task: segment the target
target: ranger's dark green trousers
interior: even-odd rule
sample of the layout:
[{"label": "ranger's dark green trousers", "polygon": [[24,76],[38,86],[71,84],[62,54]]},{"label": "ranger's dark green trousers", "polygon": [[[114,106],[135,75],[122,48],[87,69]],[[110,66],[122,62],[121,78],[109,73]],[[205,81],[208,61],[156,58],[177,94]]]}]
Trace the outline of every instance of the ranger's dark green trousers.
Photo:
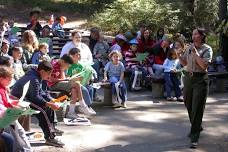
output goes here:
[{"label": "ranger's dark green trousers", "polygon": [[191,74],[189,73],[185,73],[184,80],[184,99],[185,105],[187,109],[189,117],[191,123],[191,127],[190,136],[191,142],[198,142],[199,137],[200,135],[202,120],[204,112],[206,102],[209,89],[209,82],[208,75],[203,73],[195,73]]}]

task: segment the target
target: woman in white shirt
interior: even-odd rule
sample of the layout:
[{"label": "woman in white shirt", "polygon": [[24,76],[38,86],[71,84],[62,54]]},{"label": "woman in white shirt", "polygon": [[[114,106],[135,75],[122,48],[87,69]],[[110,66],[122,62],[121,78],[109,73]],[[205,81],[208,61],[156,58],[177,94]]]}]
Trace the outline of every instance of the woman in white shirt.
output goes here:
[{"label": "woman in white shirt", "polygon": [[81,37],[82,37],[80,33],[76,31],[75,31],[73,32],[72,33],[72,41],[65,44],[63,48],[62,49],[60,56],[61,58],[64,54],[68,54],[71,49],[74,48],[79,48],[77,49],[81,50],[81,58],[80,63],[85,64],[91,64],[93,63],[93,59],[92,54],[89,48],[86,44],[81,42]]}]

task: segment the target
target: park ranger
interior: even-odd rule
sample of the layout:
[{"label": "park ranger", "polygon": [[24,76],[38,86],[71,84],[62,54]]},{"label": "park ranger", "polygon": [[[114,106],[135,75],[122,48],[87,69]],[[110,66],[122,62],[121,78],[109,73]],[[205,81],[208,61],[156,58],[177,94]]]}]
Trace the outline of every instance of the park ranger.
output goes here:
[{"label": "park ranger", "polygon": [[186,68],[184,79],[184,97],[185,105],[187,109],[191,125],[191,129],[189,135],[190,141],[191,139],[191,144],[190,148],[196,148],[198,145],[198,140],[200,135],[200,131],[203,129],[201,125],[205,106],[209,89],[209,83],[208,79],[207,68],[212,59],[212,53],[213,55],[212,49],[209,45],[205,44],[206,36],[205,31],[206,30],[202,28],[198,28],[193,31],[192,37],[193,43],[188,47],[183,55],[179,58],[182,65],[187,67]]}]

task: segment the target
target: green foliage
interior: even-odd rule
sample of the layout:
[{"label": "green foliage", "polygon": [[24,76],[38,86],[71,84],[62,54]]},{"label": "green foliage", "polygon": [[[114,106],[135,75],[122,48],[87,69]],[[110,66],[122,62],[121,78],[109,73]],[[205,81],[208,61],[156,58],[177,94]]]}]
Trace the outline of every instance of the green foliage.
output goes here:
[{"label": "green foliage", "polygon": [[216,34],[212,33],[210,33],[207,37],[207,44],[209,44],[212,48],[214,53],[218,52],[219,50],[219,38]]},{"label": "green foliage", "polygon": [[218,5],[219,0],[199,0],[201,1],[197,1],[194,14],[194,18],[197,26],[201,26],[208,27],[206,28],[214,27],[216,22],[217,22],[218,18]]},{"label": "green foliage", "polygon": [[105,31],[112,31],[116,32],[120,30],[134,30],[142,22],[150,26],[152,30],[156,30],[157,28],[166,26],[173,31],[182,31],[188,29],[191,31],[193,27],[198,26],[202,26],[214,30],[216,23],[218,19],[218,4],[219,0],[19,0],[0,0],[1,5],[8,6],[12,6],[16,8],[27,9],[31,9],[35,7],[38,7],[45,11],[58,12],[64,12],[77,13],[85,17],[92,16],[90,19],[90,25],[101,27]]},{"label": "green foliage", "polygon": [[168,24],[172,26],[173,19],[169,18],[169,16],[173,13],[168,11],[168,6],[161,6],[157,4],[154,0],[131,0],[133,1],[125,0],[118,0],[110,5],[103,11],[101,13],[97,13],[93,16],[92,21],[93,25],[101,27],[105,30],[117,31],[121,30],[125,31],[129,29],[133,29],[137,27],[139,23],[144,22],[142,23],[149,24],[152,28],[156,28],[161,25]]},{"label": "green foliage", "polygon": [[105,5],[113,2],[115,0],[19,0],[0,0],[0,4],[7,6],[11,6],[17,8],[21,8],[19,7],[26,8],[31,8],[38,7],[42,9],[43,11],[62,12],[70,12],[74,13],[76,12],[81,14],[85,16],[88,15],[94,14],[96,12],[100,10],[102,10]]},{"label": "green foliage", "polygon": [[143,22],[150,25],[153,29],[157,29],[158,27],[162,27],[166,26],[173,30],[179,30],[191,29],[196,26],[202,26],[210,29],[214,29],[215,24],[218,19],[218,0],[194,0],[196,1],[188,0],[118,0],[113,3],[109,5],[106,5],[106,9],[101,12],[95,14],[92,18],[92,25],[100,27],[106,31],[117,31],[121,29],[125,30],[128,29],[136,28],[139,23]]}]

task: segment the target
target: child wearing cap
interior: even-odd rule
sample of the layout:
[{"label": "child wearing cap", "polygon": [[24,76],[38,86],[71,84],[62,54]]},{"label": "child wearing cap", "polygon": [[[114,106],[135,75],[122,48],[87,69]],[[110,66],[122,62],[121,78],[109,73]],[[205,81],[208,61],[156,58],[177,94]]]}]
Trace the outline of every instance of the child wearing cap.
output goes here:
[{"label": "child wearing cap", "polygon": [[116,108],[121,107],[126,108],[127,92],[127,91],[124,80],[124,74],[125,68],[122,62],[120,61],[122,57],[121,53],[118,51],[112,51],[109,55],[111,61],[107,63],[104,69],[105,70],[104,75],[104,80],[102,81],[107,81],[109,76],[109,81],[111,84],[112,88],[113,98],[112,103],[113,101],[113,107]]},{"label": "child wearing cap", "polygon": [[144,76],[146,75],[146,71],[142,62],[138,61],[137,60],[137,53],[138,43],[137,39],[133,39],[128,43],[130,44],[130,48],[125,54],[125,59],[126,63],[125,63],[127,72],[128,71],[130,71],[131,75],[130,79],[131,81],[131,85],[130,89],[133,90],[140,90],[141,88],[142,77],[144,74]]},{"label": "child wearing cap", "polygon": [[127,41],[126,37],[122,34],[118,34],[115,38],[116,44],[115,44],[110,48],[110,52],[115,51],[113,50],[121,52],[122,54],[122,49],[121,49],[125,43],[126,41],[127,43]]}]

